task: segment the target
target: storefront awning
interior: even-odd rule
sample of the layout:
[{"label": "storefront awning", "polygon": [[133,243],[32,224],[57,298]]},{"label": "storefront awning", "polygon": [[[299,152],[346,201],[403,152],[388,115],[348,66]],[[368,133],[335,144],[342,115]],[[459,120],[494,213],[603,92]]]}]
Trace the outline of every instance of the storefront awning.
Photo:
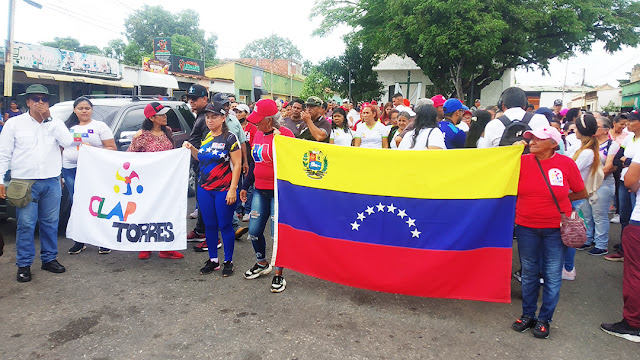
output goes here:
[{"label": "storefront awning", "polygon": [[27,77],[37,79],[45,79],[58,81],[71,82],[88,83],[102,85],[125,88],[133,88],[133,85],[127,82],[103,79],[80,76],[67,75],[61,74],[47,73],[23,70],[19,70],[25,73]]},{"label": "storefront awning", "polygon": [[174,89],[179,89],[178,83],[175,77],[170,75],[156,73],[144,71],[138,71],[138,84],[142,86],[150,86],[163,88]]}]

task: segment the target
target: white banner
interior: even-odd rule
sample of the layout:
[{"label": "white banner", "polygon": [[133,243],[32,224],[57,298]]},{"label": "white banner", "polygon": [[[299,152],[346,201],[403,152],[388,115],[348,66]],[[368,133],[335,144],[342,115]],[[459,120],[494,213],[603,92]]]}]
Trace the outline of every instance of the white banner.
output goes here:
[{"label": "white banner", "polygon": [[78,158],[78,164],[71,215],[67,228],[67,237],[76,241],[122,251],[158,251],[186,249],[186,221],[189,166],[190,152],[183,148],[168,151],[144,153],[111,151],[87,146],[81,146]]}]

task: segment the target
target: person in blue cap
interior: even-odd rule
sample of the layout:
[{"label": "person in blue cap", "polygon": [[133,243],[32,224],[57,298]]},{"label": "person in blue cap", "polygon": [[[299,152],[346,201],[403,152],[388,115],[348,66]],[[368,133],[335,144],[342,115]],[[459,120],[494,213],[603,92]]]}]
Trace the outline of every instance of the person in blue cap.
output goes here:
[{"label": "person in blue cap", "polygon": [[459,99],[452,98],[445,101],[443,107],[444,119],[438,123],[438,127],[445,136],[445,144],[447,149],[464,148],[466,140],[466,133],[457,127],[457,125],[460,121],[465,111],[469,110],[469,108],[463,105]]}]

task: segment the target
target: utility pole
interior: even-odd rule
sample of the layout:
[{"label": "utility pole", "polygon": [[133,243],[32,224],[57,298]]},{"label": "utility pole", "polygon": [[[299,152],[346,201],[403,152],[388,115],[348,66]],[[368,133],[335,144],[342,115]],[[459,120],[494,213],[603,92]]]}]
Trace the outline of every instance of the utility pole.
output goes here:
[{"label": "utility pole", "polygon": [[[352,103],[353,103],[351,95],[351,86],[352,82],[351,69],[349,69],[349,81],[348,94],[349,102]],[[354,107],[355,109],[355,106]]]}]

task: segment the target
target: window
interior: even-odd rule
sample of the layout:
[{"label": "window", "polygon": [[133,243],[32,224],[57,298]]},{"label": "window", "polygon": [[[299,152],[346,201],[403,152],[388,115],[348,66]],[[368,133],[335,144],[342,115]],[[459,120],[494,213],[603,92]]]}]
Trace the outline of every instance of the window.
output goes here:
[{"label": "window", "polygon": [[177,110],[182,116],[190,128],[193,128],[195,122],[195,118],[193,114],[188,108],[187,106],[179,106],[178,105]]},{"label": "window", "polygon": [[171,128],[173,133],[178,132],[186,132],[182,125],[181,124],[175,111],[175,109],[171,109],[173,110],[166,113],[167,117],[167,126]]}]

